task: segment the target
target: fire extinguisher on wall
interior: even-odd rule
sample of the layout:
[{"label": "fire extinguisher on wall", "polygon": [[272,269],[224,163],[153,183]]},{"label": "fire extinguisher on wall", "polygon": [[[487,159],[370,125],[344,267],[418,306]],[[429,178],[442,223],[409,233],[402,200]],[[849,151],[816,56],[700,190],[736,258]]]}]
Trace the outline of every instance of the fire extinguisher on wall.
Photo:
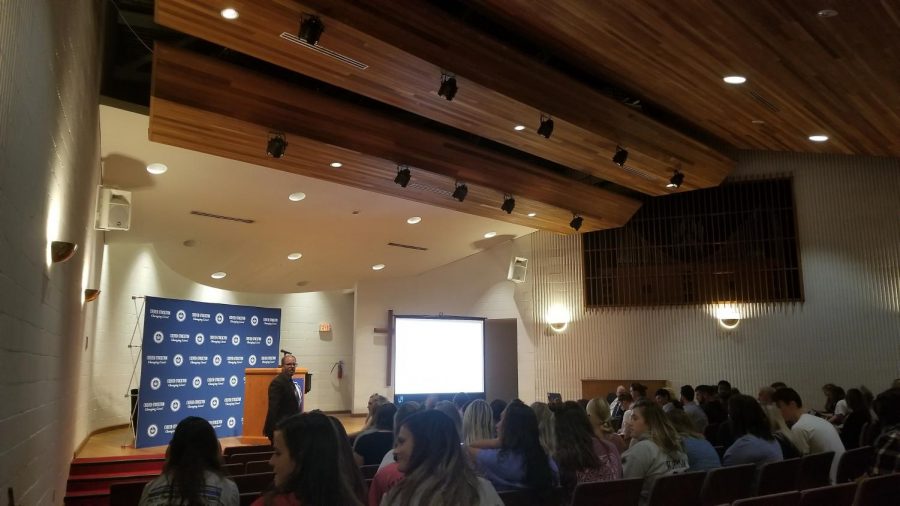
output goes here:
[{"label": "fire extinguisher on wall", "polygon": [[343,375],[343,371],[344,361],[340,360],[333,364],[333,365],[331,369],[332,374],[337,368],[337,379],[342,379]]}]

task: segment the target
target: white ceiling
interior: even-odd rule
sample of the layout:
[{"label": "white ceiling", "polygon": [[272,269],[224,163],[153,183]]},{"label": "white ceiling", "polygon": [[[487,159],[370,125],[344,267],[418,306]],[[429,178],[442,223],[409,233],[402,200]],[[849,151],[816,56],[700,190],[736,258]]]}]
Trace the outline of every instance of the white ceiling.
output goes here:
[{"label": "white ceiling", "polygon": [[[129,232],[106,232],[107,243],[152,243],[160,259],[176,272],[198,283],[234,291],[282,293],[354,288],[357,281],[389,277],[412,276],[449,263],[518,236],[533,233],[534,229],[396,198],[263,167],[148,141],[148,116],[104,105],[100,107],[103,184],[132,191],[132,223]],[[255,220],[253,225],[190,215],[191,210]],[[156,162],[167,164],[169,171],[161,175],[149,175],[145,165]],[[425,247],[427,252],[389,246],[389,242]],[[294,192],[305,192],[305,200],[291,203],[287,196]],[[214,281],[209,274],[220,270],[228,273],[226,278]],[[405,221],[411,216],[421,216],[422,222],[412,226]],[[293,252],[303,253],[301,260],[289,261],[287,255]],[[376,272],[370,267],[381,262],[387,268]],[[490,240],[483,237],[491,230],[498,234]],[[324,166],[321,170],[342,170]],[[191,239],[193,246],[183,244]]]}]

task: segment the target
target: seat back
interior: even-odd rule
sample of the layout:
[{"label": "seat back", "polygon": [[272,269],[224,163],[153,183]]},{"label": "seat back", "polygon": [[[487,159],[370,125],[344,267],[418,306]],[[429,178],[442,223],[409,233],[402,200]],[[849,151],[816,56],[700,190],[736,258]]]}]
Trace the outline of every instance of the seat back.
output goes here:
[{"label": "seat back", "polygon": [[260,452],[256,453],[242,453],[234,454],[226,458],[225,462],[228,464],[235,463],[243,463],[255,461],[268,461],[272,456],[273,452]]},{"label": "seat back", "polygon": [[834,451],[808,455],[801,458],[800,474],[799,475],[797,489],[804,490],[811,488],[816,488],[830,485],[830,471],[834,456]]},{"label": "seat back", "polygon": [[801,464],[801,458],[793,458],[780,461],[767,463],[762,466],[760,470],[757,494],[762,495],[798,490],[797,486]]},{"label": "seat back", "polygon": [[368,465],[360,466],[360,471],[362,475],[363,479],[369,479],[373,478],[377,471],[380,465],[375,465]]},{"label": "seat back", "polygon": [[268,488],[272,484],[274,477],[274,473],[270,472],[264,473],[248,474],[233,476],[231,478],[237,486],[240,494],[256,493],[260,493]]},{"label": "seat back", "polygon": [[519,490],[499,492],[499,495],[505,506],[560,506],[565,503],[563,499],[565,495],[563,488],[557,488],[552,491],[550,497],[546,500],[542,501],[533,490]]},{"label": "seat back", "polygon": [[224,456],[227,458],[232,455],[240,453],[256,453],[271,452],[275,449],[270,445],[266,444],[264,445],[258,445],[238,446],[226,447],[223,452]]},{"label": "seat back", "polygon": [[695,506],[699,503],[701,492],[707,472],[691,472],[660,477],[655,480],[649,499],[649,506]]},{"label": "seat back", "polygon": [[224,464],[222,467],[223,472],[228,476],[233,476],[243,474],[245,474],[245,465],[242,463],[232,463],[228,464]]},{"label": "seat back", "polygon": [[601,506],[605,505],[616,506],[633,506],[638,504],[643,482],[641,478],[608,481],[581,483],[575,487],[572,496],[571,506]]},{"label": "seat back", "polygon": [[733,502],[731,506],[798,506],[802,494],[798,491],[790,491],[774,494],[764,495],[751,498],[740,499]]},{"label": "seat back", "polygon": [[272,472],[273,469],[269,461],[257,461],[253,462],[246,462],[246,469],[244,474],[254,474]]},{"label": "seat back", "polygon": [[752,494],[752,487],[757,467],[753,464],[743,464],[745,465],[731,466],[710,470],[707,475],[701,491],[701,499],[700,503],[704,506],[715,506],[748,497]]},{"label": "seat back", "polygon": [[150,480],[136,481],[121,483],[115,483],[110,485],[109,500],[110,506],[133,506],[139,503],[144,488]]},{"label": "seat back", "polygon": [[836,482],[839,484],[854,481],[865,474],[874,461],[874,448],[871,446],[864,446],[858,448],[846,451],[840,458],[837,471]]},{"label": "seat back", "polygon": [[888,475],[868,478],[860,482],[854,501],[854,506],[896,506],[900,500],[900,473],[896,473]]},{"label": "seat back", "polygon": [[802,491],[801,506],[852,506],[858,485],[856,482],[809,489]]}]

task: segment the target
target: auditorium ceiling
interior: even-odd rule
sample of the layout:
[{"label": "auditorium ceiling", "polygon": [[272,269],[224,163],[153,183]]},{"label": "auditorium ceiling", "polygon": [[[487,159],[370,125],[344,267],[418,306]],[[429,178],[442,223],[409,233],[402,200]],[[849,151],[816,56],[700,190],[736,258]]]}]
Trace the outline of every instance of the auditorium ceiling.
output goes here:
[{"label": "auditorium ceiling", "polygon": [[[648,198],[719,185],[733,169],[736,154],[740,149],[900,157],[900,93],[900,67],[895,64],[900,46],[900,3],[808,0],[736,2],[681,0],[677,2],[482,0],[360,2],[348,0],[118,0],[120,12],[110,10],[103,94],[149,106],[149,137],[151,141],[485,219],[528,230],[574,233],[571,223],[578,216],[581,232],[622,226]],[[267,141],[282,134],[288,144],[281,159],[266,155]],[[410,180],[404,188],[394,182],[399,170],[409,168]],[[132,30],[156,50],[152,56],[136,43]],[[460,184],[469,190],[463,202],[451,196]],[[547,118],[554,124],[548,136],[537,132]],[[744,76],[742,85],[723,82],[725,76]],[[500,208],[507,197],[516,200],[510,213]],[[675,174],[684,178],[679,188],[668,185]],[[222,15],[226,7],[236,11],[232,20]],[[825,142],[813,142],[810,136],[827,136]]]}]

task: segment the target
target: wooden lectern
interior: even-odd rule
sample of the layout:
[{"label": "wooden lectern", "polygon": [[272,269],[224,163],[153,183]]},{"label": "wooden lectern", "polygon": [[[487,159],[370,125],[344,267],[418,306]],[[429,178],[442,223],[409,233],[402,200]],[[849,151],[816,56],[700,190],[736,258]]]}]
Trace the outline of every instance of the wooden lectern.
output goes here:
[{"label": "wooden lectern", "polygon": [[[245,373],[245,390],[243,402],[244,407],[243,424],[243,433],[240,441],[245,444],[269,444],[269,440],[263,433],[268,406],[268,387],[272,380],[281,372],[281,368],[246,368]],[[292,379],[305,378],[308,374],[308,370],[304,368],[296,368]]]}]

